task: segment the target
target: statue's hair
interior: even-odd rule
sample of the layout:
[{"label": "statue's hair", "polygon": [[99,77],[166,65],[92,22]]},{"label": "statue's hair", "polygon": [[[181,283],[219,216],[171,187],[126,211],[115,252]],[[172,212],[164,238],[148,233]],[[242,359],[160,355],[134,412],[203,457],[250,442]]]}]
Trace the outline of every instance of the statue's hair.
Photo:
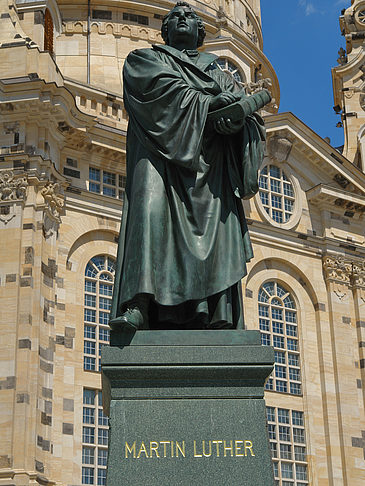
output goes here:
[{"label": "statue's hair", "polygon": [[168,13],[163,19],[162,23],[161,32],[162,37],[166,45],[168,45],[168,20],[173,10],[177,7],[187,7],[194,15],[197,20],[198,26],[198,40],[197,47],[201,47],[203,45],[204,39],[206,35],[205,28],[202,20],[193,9],[189,3],[185,1],[178,1],[174,7]]}]

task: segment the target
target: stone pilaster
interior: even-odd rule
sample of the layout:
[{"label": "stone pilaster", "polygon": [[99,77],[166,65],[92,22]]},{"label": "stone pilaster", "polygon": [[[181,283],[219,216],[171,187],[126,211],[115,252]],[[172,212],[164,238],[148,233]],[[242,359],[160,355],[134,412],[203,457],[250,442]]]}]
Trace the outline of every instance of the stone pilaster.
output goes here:
[{"label": "stone pilaster", "polygon": [[[359,450],[354,447],[353,438],[358,437],[363,421],[363,407],[359,404],[358,382],[355,378],[356,370],[360,366],[357,339],[356,321],[354,308],[353,285],[354,263],[351,259],[338,255],[326,255],[323,260],[323,269],[327,288],[329,308],[330,332],[328,338],[331,342],[334,377],[335,395],[335,402],[328,397],[328,405],[329,439],[332,451],[333,484],[350,485],[349,480],[351,476],[351,486],[355,484],[360,486],[362,473],[358,465]],[[341,461],[335,461],[336,456]]]}]

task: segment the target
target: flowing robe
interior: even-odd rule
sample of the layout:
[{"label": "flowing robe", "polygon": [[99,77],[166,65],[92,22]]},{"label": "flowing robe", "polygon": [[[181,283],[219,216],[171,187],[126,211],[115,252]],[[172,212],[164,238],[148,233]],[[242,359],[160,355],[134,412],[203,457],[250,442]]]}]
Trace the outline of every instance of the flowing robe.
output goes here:
[{"label": "flowing robe", "polygon": [[188,55],[169,46],[153,46],[153,49],[142,49],[131,52],[126,60],[123,72],[124,82],[124,103],[129,116],[127,140],[127,177],[111,317],[121,315],[129,301],[139,294],[149,294],[155,307],[154,316],[159,321],[184,325],[198,316],[206,327],[215,322],[224,327],[243,327],[240,297],[240,280],[246,275],[246,263],[253,255],[240,198],[251,198],[258,190],[257,173],[263,157],[263,144],[265,133],[261,118],[255,114],[246,118],[243,128],[235,135],[220,135],[206,122],[211,98],[224,91],[242,94],[242,89],[231,76],[221,71],[215,63],[216,55],[200,53],[195,62]]}]

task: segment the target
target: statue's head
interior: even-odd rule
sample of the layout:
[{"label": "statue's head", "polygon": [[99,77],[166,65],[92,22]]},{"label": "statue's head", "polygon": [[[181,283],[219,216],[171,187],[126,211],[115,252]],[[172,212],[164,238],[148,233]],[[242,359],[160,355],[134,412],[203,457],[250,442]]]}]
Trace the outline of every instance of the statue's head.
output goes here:
[{"label": "statue's head", "polygon": [[[172,38],[175,35],[184,35],[184,27],[181,25],[185,22],[189,24],[189,31],[190,29],[189,35],[196,37],[196,44],[193,48],[202,47],[206,34],[203,22],[201,18],[196,13],[188,3],[184,1],[178,1],[175,6],[164,18],[162,24],[161,33],[165,44],[170,45],[174,42]],[[184,13],[185,19],[181,19]],[[179,24],[179,17],[181,21]],[[189,33],[187,31],[185,35]]]}]

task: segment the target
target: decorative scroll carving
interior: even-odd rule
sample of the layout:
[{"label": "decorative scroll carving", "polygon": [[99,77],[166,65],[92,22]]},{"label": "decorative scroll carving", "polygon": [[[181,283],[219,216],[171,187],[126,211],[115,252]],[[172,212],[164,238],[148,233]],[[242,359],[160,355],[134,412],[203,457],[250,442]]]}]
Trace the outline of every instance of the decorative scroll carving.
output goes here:
[{"label": "decorative scroll carving", "polygon": [[61,216],[64,211],[64,197],[62,189],[59,183],[48,182],[42,189],[41,193],[44,199],[46,206],[44,213],[43,222],[43,232],[46,239],[54,234],[57,234],[61,220]]},{"label": "decorative scroll carving", "polygon": [[26,192],[28,185],[27,178],[23,175],[19,176],[15,176],[13,171],[9,170],[4,171],[0,172],[0,201],[13,201],[24,200],[26,196]]},{"label": "decorative scroll carving", "polygon": [[365,261],[359,260],[346,259],[341,256],[332,256],[326,255],[323,260],[323,266],[325,279],[336,283],[335,293],[340,300],[342,300],[346,294],[346,290],[344,290],[344,285],[349,287],[363,289],[365,290]]},{"label": "decorative scroll carving", "polygon": [[364,288],[365,290],[365,261],[361,261],[363,262],[354,262],[353,264],[352,279],[352,283],[353,287],[358,288]]},{"label": "decorative scroll carving", "polygon": [[325,278],[326,280],[340,282],[347,285],[351,285],[352,267],[352,261],[346,260],[341,256],[330,256],[326,255],[323,260],[323,266]]}]

